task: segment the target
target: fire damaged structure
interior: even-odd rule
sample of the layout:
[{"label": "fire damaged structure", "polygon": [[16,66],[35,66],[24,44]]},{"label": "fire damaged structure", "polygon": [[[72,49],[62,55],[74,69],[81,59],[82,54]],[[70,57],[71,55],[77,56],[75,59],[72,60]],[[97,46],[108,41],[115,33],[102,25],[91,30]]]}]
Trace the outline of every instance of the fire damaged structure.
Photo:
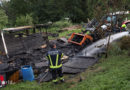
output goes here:
[{"label": "fire damaged structure", "polygon": [[[40,25],[31,26],[27,26],[14,28],[10,28],[4,29],[1,31],[0,42],[0,75],[2,75],[6,81],[18,82],[18,81],[22,80],[21,73],[21,67],[25,65],[30,65],[32,68],[36,77],[35,78],[39,83],[43,81],[48,81],[52,79],[52,77],[48,69],[48,62],[46,58],[45,59],[46,53],[49,49],[48,44],[53,40],[48,40],[48,37],[49,33],[47,32],[47,28],[51,25],[49,24],[38,24]],[[72,35],[68,41],[66,38],[62,38],[58,39],[52,41],[55,42],[58,49],[59,50],[61,50],[64,54],[63,59],[62,57],[63,69],[63,73],[70,74],[76,74],[82,72],[87,68],[95,64],[98,60],[98,54],[103,53],[106,51],[106,45],[110,39],[110,43],[126,35],[129,35],[127,31],[124,32],[120,32],[111,36],[112,37],[107,37],[103,39],[98,39],[90,43],[86,42],[88,43],[82,47],[82,40],[84,43],[86,39],[88,35],[83,36],[80,34],[75,34],[76,38],[81,37],[78,43],[76,43],[78,39],[74,40],[74,34],[72,38]],[[41,32],[41,28],[45,28],[45,33]],[[91,37],[89,37],[91,40],[92,41]],[[39,29],[38,30],[38,31],[35,30]]]}]

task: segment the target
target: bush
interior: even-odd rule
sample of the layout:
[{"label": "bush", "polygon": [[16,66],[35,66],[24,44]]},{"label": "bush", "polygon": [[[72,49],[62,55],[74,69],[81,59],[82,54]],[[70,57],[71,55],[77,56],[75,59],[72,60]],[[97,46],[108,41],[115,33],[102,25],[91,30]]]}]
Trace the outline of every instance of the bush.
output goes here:
[{"label": "bush", "polygon": [[117,43],[114,43],[110,45],[109,54],[112,55],[117,55],[122,54],[122,51],[120,47]]},{"label": "bush", "polygon": [[32,19],[31,15],[27,14],[26,16],[21,16],[16,18],[16,26],[20,26],[31,25],[33,24],[33,17]]},{"label": "bush", "polygon": [[54,23],[53,23],[52,27],[56,27],[61,28],[67,27],[72,25],[71,21],[67,20],[61,20],[59,21],[58,21]]},{"label": "bush", "polygon": [[130,50],[130,36],[126,36],[122,38],[120,44],[120,48],[123,50]]},{"label": "bush", "polygon": [[0,9],[0,29],[1,29],[8,23],[8,19],[7,15],[6,15],[4,10]]}]

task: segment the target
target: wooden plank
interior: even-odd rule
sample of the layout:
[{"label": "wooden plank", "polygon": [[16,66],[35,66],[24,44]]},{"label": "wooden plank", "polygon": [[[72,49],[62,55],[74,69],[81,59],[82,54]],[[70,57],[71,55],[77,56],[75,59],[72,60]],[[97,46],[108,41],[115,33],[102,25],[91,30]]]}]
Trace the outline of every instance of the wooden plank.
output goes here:
[{"label": "wooden plank", "polygon": [[[37,24],[35,26],[31,26],[31,25],[30,26],[20,26],[20,27],[14,27],[14,28],[5,28],[5,29],[3,29],[3,31],[22,31],[22,30],[29,30],[29,29],[34,29],[33,32],[37,32],[35,31],[36,28],[48,28],[51,24]],[[35,29],[34,29],[35,28]]]},{"label": "wooden plank", "polygon": [[34,28],[34,26],[22,26],[20,27],[12,28],[8,28],[2,29],[5,31],[17,31],[26,30]]}]

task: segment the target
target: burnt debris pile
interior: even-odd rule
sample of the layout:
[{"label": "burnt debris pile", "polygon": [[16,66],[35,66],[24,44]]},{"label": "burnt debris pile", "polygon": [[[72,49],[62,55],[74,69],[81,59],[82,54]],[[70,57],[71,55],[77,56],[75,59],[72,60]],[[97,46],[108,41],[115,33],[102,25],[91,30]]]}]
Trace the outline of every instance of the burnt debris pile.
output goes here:
[{"label": "burnt debris pile", "polygon": [[[8,80],[9,80],[9,77],[13,81],[19,81],[17,80],[13,80],[15,79],[10,77],[16,76],[15,75],[15,74],[18,75],[20,74],[16,71],[19,71],[23,65],[31,65],[34,71],[35,75],[37,75],[40,80],[41,77],[39,76],[42,76],[47,73],[45,72],[48,67],[48,62],[45,57],[46,53],[49,49],[48,45],[47,44],[46,39],[42,34],[36,33],[38,34],[33,34],[25,37],[23,34],[21,37],[11,34],[5,34],[5,41],[6,41],[9,54],[9,58],[7,58],[4,52],[3,45],[1,39],[0,40],[0,52],[1,50],[0,59],[0,67],[5,67],[6,69],[1,70],[5,72],[2,73],[5,73]],[[94,59],[94,62],[91,59],[92,63],[88,63],[86,66],[85,68],[81,68],[79,69],[76,67],[72,67],[68,66],[71,64],[76,64],[78,65],[82,63],[86,63],[88,59],[89,62],[90,60],[90,58],[73,58],[78,52],[82,50],[80,47],[79,49],[77,45],[70,44],[66,38],[59,38],[61,39],[53,40],[53,42],[57,42],[56,43],[58,50],[60,50],[64,53],[63,62],[63,72],[65,73],[69,73],[73,74],[81,72],[86,69],[89,65],[88,64],[92,64],[96,62],[96,59]],[[51,79],[49,72],[46,78],[45,77],[43,81],[47,81]],[[2,65],[5,64],[7,65]],[[8,65],[8,70],[7,68]],[[49,42],[51,42],[50,40]],[[72,65],[74,66],[76,65]],[[72,62],[73,61],[75,62]]]},{"label": "burnt debris pile", "polygon": [[[4,52],[2,40],[0,38],[0,52],[1,50],[0,57],[0,66],[3,67],[3,63],[4,64],[7,64],[4,66],[8,65],[9,68],[5,70],[4,69],[5,73],[9,73],[10,71],[8,70],[11,70],[11,72],[16,72],[16,70],[20,70],[21,66],[26,65],[31,65],[33,68],[35,73],[38,74],[45,71],[44,70],[48,67],[47,61],[45,57],[46,53],[49,49],[49,47],[47,46],[45,38],[41,35],[43,34],[34,34],[24,37],[22,34],[22,37],[17,36],[12,34],[5,34],[5,42],[6,40],[8,50],[9,58],[7,58]],[[58,49],[62,51],[66,57],[62,58],[64,59],[63,62],[65,63],[68,59],[70,57],[74,56],[76,51],[76,49],[74,52],[72,45],[68,43],[66,38],[60,38],[62,39],[52,40],[56,42]]]}]

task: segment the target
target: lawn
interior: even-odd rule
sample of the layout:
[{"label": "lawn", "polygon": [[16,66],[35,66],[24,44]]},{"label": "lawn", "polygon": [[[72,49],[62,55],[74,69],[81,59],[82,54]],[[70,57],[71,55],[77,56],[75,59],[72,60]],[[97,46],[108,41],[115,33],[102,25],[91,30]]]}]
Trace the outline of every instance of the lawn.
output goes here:
[{"label": "lawn", "polygon": [[130,90],[130,72],[129,74],[130,68],[130,57],[128,57],[124,55],[119,55],[121,56],[111,56],[107,59],[101,59],[99,63],[100,64],[95,65],[92,69],[92,71],[90,67],[87,72],[89,73],[84,72],[86,73],[83,73],[85,77],[85,74],[86,74],[86,78],[83,82],[79,83],[76,84],[75,87],[74,87],[69,90],[87,90],[85,89],[90,90]]}]

